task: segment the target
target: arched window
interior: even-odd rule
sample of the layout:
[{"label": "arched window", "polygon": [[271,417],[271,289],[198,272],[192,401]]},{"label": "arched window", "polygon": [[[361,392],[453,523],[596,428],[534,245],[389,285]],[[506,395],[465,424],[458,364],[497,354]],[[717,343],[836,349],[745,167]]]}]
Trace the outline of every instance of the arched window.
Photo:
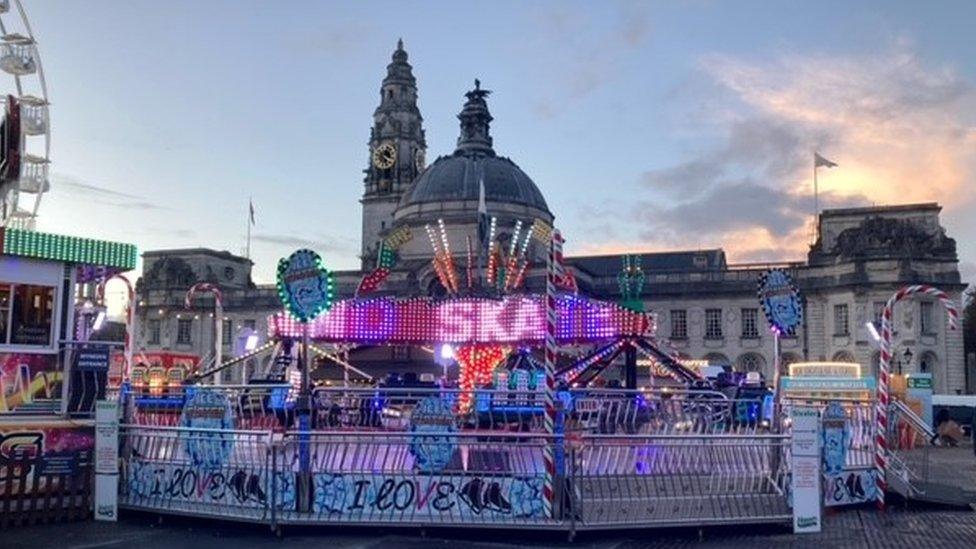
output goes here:
[{"label": "arched window", "polygon": [[854,355],[848,351],[839,351],[833,355],[832,361],[837,362],[856,362]]},{"label": "arched window", "polygon": [[736,366],[737,371],[746,372],[763,372],[766,360],[760,355],[756,353],[747,353],[740,356],[737,361]]},{"label": "arched window", "polygon": [[934,353],[930,351],[927,351],[922,354],[918,364],[919,372],[924,373],[930,373],[934,372],[938,365],[939,361],[938,356]]},{"label": "arched window", "polygon": [[724,354],[718,353],[708,353],[702,358],[709,363],[709,365],[718,366],[725,366],[731,364],[730,360]]}]

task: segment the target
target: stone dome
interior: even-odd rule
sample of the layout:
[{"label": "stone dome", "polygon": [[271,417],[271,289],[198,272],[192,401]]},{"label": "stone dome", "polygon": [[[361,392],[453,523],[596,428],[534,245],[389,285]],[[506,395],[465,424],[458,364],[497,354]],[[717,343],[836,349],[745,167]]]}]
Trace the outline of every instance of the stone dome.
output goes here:
[{"label": "stone dome", "polygon": [[461,131],[456,150],[451,155],[441,157],[421,173],[401,198],[395,216],[398,220],[424,216],[431,212],[462,211],[476,211],[480,197],[480,185],[484,182],[485,200],[489,213],[504,212],[513,216],[542,217],[551,223],[552,215],[541,192],[532,180],[510,159],[496,155],[490,133],[490,123],[493,119],[488,110],[485,98],[491,92],[480,88],[480,82],[475,80],[475,89],[466,93],[467,101],[458,117]]},{"label": "stone dome", "polygon": [[524,205],[548,212],[547,204],[541,192],[531,179],[511,159],[494,156],[477,156],[460,153],[439,158],[420,175],[402,198],[400,204],[401,208],[414,204],[463,200],[478,202],[480,190],[480,181],[484,181],[486,202],[497,202]]}]

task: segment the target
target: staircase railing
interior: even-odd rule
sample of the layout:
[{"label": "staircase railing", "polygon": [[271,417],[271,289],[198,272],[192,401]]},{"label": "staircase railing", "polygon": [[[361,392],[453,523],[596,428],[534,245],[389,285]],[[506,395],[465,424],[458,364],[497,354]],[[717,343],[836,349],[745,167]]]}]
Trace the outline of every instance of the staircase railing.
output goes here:
[{"label": "staircase railing", "polygon": [[917,493],[924,493],[929,477],[929,450],[931,442],[935,435],[934,430],[924,420],[902,401],[897,399],[892,399],[889,413],[890,421],[887,435],[893,472],[902,472],[913,491]]}]

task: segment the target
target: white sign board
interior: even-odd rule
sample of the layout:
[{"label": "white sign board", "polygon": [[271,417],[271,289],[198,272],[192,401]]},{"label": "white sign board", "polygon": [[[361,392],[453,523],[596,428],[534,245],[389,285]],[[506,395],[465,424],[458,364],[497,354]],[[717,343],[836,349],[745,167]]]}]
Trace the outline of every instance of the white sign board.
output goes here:
[{"label": "white sign board", "polygon": [[94,510],[95,520],[100,521],[117,521],[117,511],[118,513],[117,499],[119,478],[118,474],[111,475],[101,474],[97,474],[95,478],[95,491]]},{"label": "white sign board", "polygon": [[99,401],[96,403],[95,432],[95,519],[103,521],[117,521],[118,468],[119,436],[118,401]]},{"label": "white sign board", "polygon": [[791,484],[792,492],[794,533],[813,533],[820,532],[822,527],[821,504],[821,460],[820,453],[821,427],[819,410],[815,408],[796,407],[791,410],[792,434],[791,448],[792,452],[792,477]]},{"label": "white sign board", "polygon": [[118,474],[119,427],[118,414],[118,402],[112,401],[97,401],[96,406],[95,429],[95,474]]}]

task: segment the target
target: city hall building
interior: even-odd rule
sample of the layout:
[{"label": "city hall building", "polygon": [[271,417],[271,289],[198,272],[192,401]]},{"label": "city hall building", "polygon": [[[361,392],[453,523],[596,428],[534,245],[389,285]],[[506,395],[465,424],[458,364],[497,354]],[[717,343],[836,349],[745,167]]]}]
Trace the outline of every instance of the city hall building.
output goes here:
[{"label": "city hall building", "polygon": [[[362,202],[362,270],[335,272],[339,298],[352,297],[361,279],[378,264],[379,243],[394,233],[413,235],[397,248],[397,261],[378,293],[402,295],[440,295],[445,292],[431,263],[434,254],[426,227],[443,227],[451,250],[464,252],[467,240],[476,239],[482,185],[487,212],[497,220],[499,242],[511,240],[515,222],[553,224],[555,217],[539,187],[492,141],[486,91],[476,82],[458,116],[461,127],[456,149],[429,164],[422,117],[417,105],[417,84],[401,42],[395,51],[380,89],[381,100],[373,116]],[[955,242],[940,224],[940,205],[932,203],[828,210],[818,216],[818,238],[803,261],[775,264],[791,272],[805,299],[805,320],[795,336],[782,339],[781,356],[784,364],[804,360],[858,361],[868,370],[877,370],[878,353],[869,339],[866,323],[878,321],[884,302],[902,285],[920,283],[935,285],[959,300],[965,287],[960,278]],[[771,264],[730,265],[722,249],[634,254],[629,261],[640,266],[645,279],[639,298],[658,320],[658,334],[683,356],[773,376],[773,339],[756,298],[757,277]],[[198,281],[218,284],[223,292],[225,360],[235,353],[236,335],[249,328],[265,335],[267,316],[281,308],[274,285],[255,285],[251,277],[251,260],[224,251],[196,248],[144,252],[142,274],[138,281],[137,347],[149,351],[192,352],[206,357],[213,348],[212,302],[206,296],[197,300],[193,310],[184,309],[185,291]],[[949,331],[939,303],[915,299],[896,306],[894,332],[896,373],[931,372],[937,393],[969,392],[974,380],[964,367],[962,331]],[[430,351],[418,348],[380,347],[352,351],[349,362],[373,374],[441,371]],[[623,255],[567,257],[567,263],[583,294],[611,301],[621,300],[619,281]],[[546,249],[532,241],[526,251],[531,264],[525,286],[541,289]],[[336,364],[321,364],[319,376],[342,377]],[[224,374],[223,382],[242,382],[242,368]]]}]

